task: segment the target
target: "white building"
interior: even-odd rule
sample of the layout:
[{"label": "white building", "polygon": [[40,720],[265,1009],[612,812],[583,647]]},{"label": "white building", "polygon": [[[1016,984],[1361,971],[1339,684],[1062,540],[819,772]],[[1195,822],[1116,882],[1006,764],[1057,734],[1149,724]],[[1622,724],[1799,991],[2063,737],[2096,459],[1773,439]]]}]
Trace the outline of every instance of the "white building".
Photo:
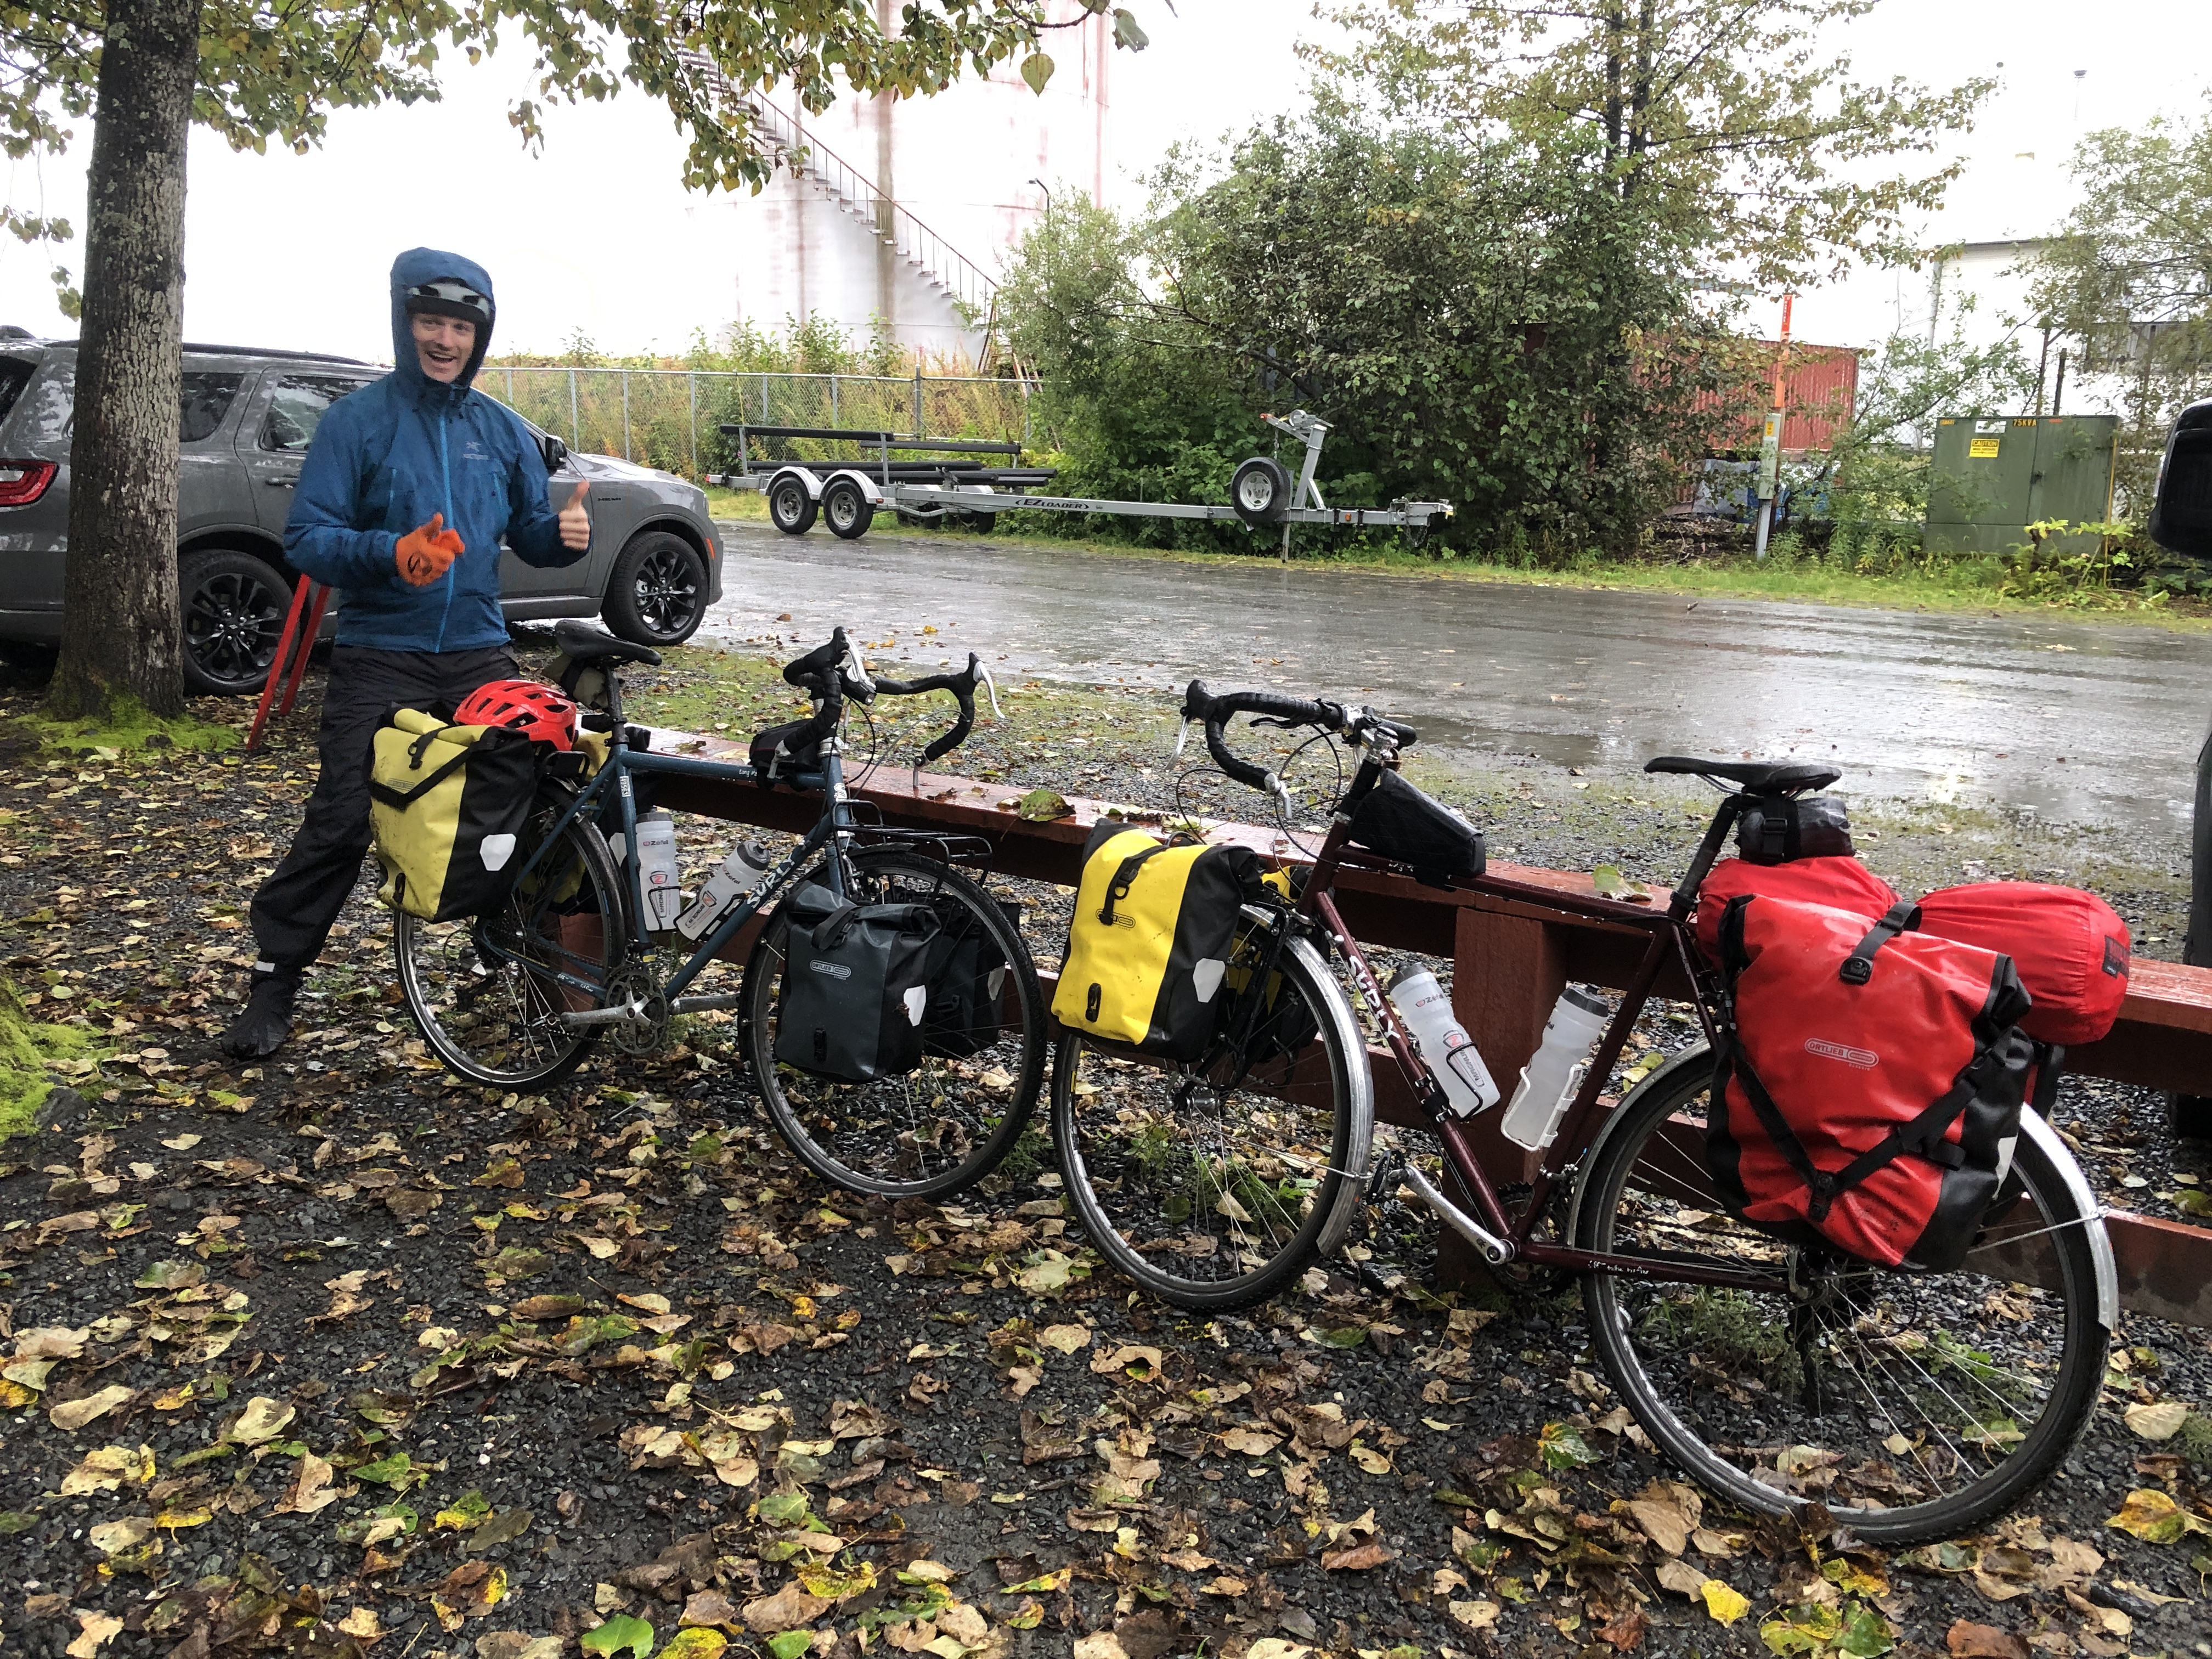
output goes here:
[{"label": "white building", "polygon": [[[797,169],[781,168],[760,196],[734,196],[726,209],[740,225],[734,279],[735,316],[769,331],[814,313],[862,337],[879,317],[901,343],[974,362],[983,345],[1003,256],[1038,218],[1049,193],[1078,191],[1103,205],[1109,190],[1109,89],[1115,54],[1109,15],[1085,14],[1078,0],[1052,0],[1049,15],[1080,21],[1044,37],[1056,69],[1041,96],[1021,80],[1018,60],[1001,64],[988,80],[963,81],[929,99],[846,96],[818,116],[805,114],[788,95],[757,100],[768,130],[780,143],[810,152]],[[889,0],[877,0],[887,26],[895,15]]]}]

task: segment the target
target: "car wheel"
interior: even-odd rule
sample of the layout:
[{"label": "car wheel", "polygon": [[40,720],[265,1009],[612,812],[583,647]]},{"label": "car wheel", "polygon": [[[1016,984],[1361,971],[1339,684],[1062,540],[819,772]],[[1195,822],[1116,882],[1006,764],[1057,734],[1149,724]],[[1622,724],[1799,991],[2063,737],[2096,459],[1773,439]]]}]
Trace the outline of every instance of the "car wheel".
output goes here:
[{"label": "car wheel", "polygon": [[853,540],[863,536],[871,526],[875,508],[859,483],[850,477],[841,477],[831,480],[823,489],[822,513],[832,532],[842,539]]},{"label": "car wheel", "polygon": [[1278,461],[1267,457],[1255,457],[1243,461],[1235,471],[1231,488],[1231,507],[1248,525],[1257,527],[1281,523],[1290,503],[1291,486],[1288,472]]},{"label": "car wheel", "polygon": [[671,532],[647,530],[633,538],[618,556],[604,599],[603,616],[611,632],[629,642],[656,648],[681,643],[695,632],[703,618],[708,586],[706,565],[696,550],[683,538]]},{"label": "car wheel", "polygon": [[802,535],[813,526],[817,514],[817,502],[802,479],[787,474],[771,483],[768,500],[770,519],[779,530],[792,535]]},{"label": "car wheel", "polygon": [[272,565],[253,555],[227,549],[188,555],[179,567],[179,594],[184,639],[184,678],[190,690],[203,694],[240,696],[258,693],[265,684],[276,658],[292,599],[292,586]]}]

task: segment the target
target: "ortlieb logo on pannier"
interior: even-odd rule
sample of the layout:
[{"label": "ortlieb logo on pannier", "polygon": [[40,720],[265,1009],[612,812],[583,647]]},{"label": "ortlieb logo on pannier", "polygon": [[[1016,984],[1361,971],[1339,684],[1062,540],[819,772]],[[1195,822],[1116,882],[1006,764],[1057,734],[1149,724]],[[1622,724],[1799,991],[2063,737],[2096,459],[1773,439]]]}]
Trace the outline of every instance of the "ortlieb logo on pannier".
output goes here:
[{"label": "ortlieb logo on pannier", "polygon": [[370,781],[371,818],[379,859],[387,875],[378,896],[383,902],[428,921],[440,921],[483,914],[503,901],[513,879],[519,834],[527,820],[537,791],[539,761],[536,745],[522,732],[504,727],[453,725],[422,711],[399,708],[374,737]]},{"label": "ortlieb logo on pannier", "polygon": [[1086,847],[1068,942],[1052,1006],[1053,1017],[1064,1026],[1176,1060],[1196,1060],[1211,1044],[1216,1031],[1214,1001],[1226,974],[1242,905],[1261,894],[1258,856],[1239,846],[1171,845],[1109,822],[1095,828]]},{"label": "ortlieb logo on pannier", "polygon": [[2036,1045],[2017,1028],[2032,1002],[2007,956],[1911,930],[1917,913],[1899,902],[1875,923],[1848,911],[1746,892],[1727,899],[1716,931],[1734,1026],[1717,1055],[1706,1143],[1717,1196],[1733,1213],[1795,1244],[1826,1246],[1881,1265],[1950,1269],[1963,1259],[2008,1172]]}]

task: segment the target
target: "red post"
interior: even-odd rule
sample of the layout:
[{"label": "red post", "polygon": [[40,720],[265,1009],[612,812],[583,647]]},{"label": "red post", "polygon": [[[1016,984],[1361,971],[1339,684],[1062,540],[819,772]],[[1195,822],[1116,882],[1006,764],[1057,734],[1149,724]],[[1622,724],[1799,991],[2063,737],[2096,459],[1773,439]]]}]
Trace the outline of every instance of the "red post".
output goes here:
[{"label": "red post", "polygon": [[[303,575],[295,586],[292,605],[245,745],[247,754],[255,751],[277,695],[279,684],[287,680],[295,644],[299,644],[296,669],[290,673],[282,712],[289,714],[330,592]],[[313,618],[302,635],[301,620],[313,594]]]}]

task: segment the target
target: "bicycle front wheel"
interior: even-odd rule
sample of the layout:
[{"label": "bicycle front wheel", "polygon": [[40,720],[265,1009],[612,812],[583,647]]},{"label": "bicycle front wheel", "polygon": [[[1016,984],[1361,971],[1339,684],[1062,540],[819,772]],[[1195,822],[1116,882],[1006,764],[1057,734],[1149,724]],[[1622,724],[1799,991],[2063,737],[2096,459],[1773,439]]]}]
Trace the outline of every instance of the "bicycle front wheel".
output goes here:
[{"label": "bicycle front wheel", "polygon": [[[516,1089],[542,1086],[570,1074],[595,1042],[596,1029],[563,1024],[561,1014],[599,1006],[625,950],[620,884],[611,854],[595,829],[575,821],[531,864],[497,910],[479,917],[432,923],[403,911],[395,914],[394,947],[403,999],[427,1042],[454,1074],[486,1086]],[[561,803],[540,805],[520,839],[518,855],[526,858],[558,819]]]},{"label": "bicycle front wheel", "polygon": [[2018,1504],[2063,1461],[2093,1416],[2114,1316],[2109,1252],[2100,1260],[2100,1213],[2055,1132],[2031,1112],[2024,1118],[2014,1165],[2019,1198],[2003,1199],[1959,1270],[1943,1273],[1893,1270],[1784,1245],[1726,1213],[1707,1170],[1704,1145],[1713,1062],[1702,1048],[1672,1061],[1631,1091],[1602,1134],[1576,1194],[1569,1232],[1582,1250],[1666,1255],[1673,1263],[1747,1271],[1782,1281],[1771,1294],[1599,1272],[1583,1276],[1583,1303],[1594,1348],[1630,1409],[1663,1452],[1703,1485],[1746,1509],[1779,1516],[1815,1500],[1837,1511],[1857,1535],[1887,1546],[1955,1536]]},{"label": "bicycle front wheel", "polygon": [[1273,1296],[1340,1239],[1361,1198],[1360,1188],[1372,1134],[1371,1079],[1353,1008],[1313,945],[1302,939],[1285,942],[1273,987],[1255,973],[1223,1015],[1225,1030],[1238,1031],[1244,998],[1272,998],[1250,1025],[1243,1056],[1222,1054],[1196,1067],[1174,1067],[1064,1031],[1057,1049],[1053,1085],[1053,1128],[1068,1194],[1087,1236],[1119,1269],[1163,1301],[1195,1311],[1225,1312]]},{"label": "bicycle front wheel", "polygon": [[897,1197],[939,1197],[960,1190],[992,1171],[1020,1139],[1040,1093],[1046,1048],[1044,1007],[1033,963],[1008,912],[975,882],[933,860],[896,849],[864,849],[852,855],[848,896],[859,904],[923,904],[935,911],[945,951],[922,1023],[923,1059],[914,1072],[855,1085],[803,1072],[776,1059],[781,979],[788,948],[789,926],[781,909],[771,918],[747,963],[743,994],[745,1053],[773,1123],[796,1155],[823,1178],[849,1190]]}]

